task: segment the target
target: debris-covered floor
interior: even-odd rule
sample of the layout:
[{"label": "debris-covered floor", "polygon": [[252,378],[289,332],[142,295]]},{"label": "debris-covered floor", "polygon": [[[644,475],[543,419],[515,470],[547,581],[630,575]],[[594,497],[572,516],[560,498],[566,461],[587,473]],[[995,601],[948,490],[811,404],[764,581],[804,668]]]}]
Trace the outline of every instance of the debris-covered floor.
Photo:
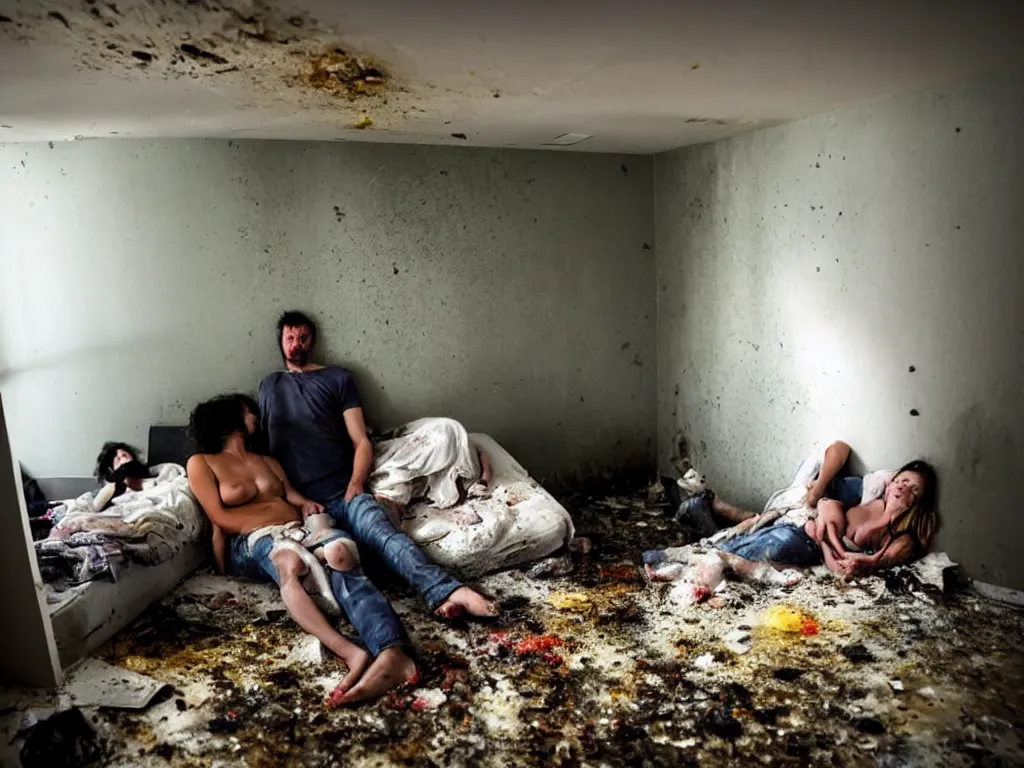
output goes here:
[{"label": "debris-covered floor", "polygon": [[173,693],[144,710],[85,709],[98,733],[105,766],[325,765],[697,765],[774,763],[850,765],[1024,765],[1024,615],[966,592],[946,596],[911,583],[872,579],[849,585],[811,576],[787,591],[730,583],[724,598],[685,608],[672,600],[671,585],[647,585],[637,568],[642,550],[684,543],[685,535],[659,508],[649,508],[640,493],[616,497],[563,499],[593,548],[575,557],[578,567],[572,576],[537,581],[518,571],[485,578],[481,586],[502,601],[505,615],[494,624],[445,625],[431,618],[412,597],[392,593],[420,651],[421,680],[413,687],[354,710],[327,710],[323,702],[344,672],[335,660],[321,660],[319,646],[287,618],[272,589],[200,572],[99,652],[102,659],[173,685]]}]

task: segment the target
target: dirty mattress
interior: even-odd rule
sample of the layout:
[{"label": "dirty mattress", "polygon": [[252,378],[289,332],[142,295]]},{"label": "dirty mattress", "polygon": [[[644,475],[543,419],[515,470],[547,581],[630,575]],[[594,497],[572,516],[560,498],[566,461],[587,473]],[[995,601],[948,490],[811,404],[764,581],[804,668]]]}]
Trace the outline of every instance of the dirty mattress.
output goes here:
[{"label": "dirty mattress", "polygon": [[485,452],[491,460],[493,477],[489,497],[470,498],[460,505],[444,510],[435,509],[425,502],[411,505],[403,521],[403,530],[436,562],[470,578],[526,564],[547,556],[569,543],[574,535],[574,524],[566,509],[528,475],[525,469],[490,436],[472,433],[471,438],[474,445]]}]

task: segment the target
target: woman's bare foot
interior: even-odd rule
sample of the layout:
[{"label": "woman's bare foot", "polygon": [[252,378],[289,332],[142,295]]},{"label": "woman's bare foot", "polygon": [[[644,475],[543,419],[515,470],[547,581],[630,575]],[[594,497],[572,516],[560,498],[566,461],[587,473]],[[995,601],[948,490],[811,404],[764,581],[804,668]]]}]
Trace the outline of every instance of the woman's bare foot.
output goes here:
[{"label": "woman's bare foot", "polygon": [[457,618],[467,613],[471,616],[484,618],[498,616],[500,611],[496,603],[487,599],[469,587],[460,587],[454,591],[442,605],[435,610],[435,615],[447,619]]},{"label": "woman's bare foot", "polygon": [[370,654],[364,649],[354,647],[355,649],[340,653],[335,652],[348,669],[347,673],[335,689],[336,691],[347,692],[360,680],[372,660]]},{"label": "woman's bare foot", "polygon": [[376,658],[356,685],[339,696],[337,688],[328,701],[328,707],[344,706],[377,698],[392,689],[402,684],[415,682],[417,675],[415,663],[399,648],[388,648]]}]

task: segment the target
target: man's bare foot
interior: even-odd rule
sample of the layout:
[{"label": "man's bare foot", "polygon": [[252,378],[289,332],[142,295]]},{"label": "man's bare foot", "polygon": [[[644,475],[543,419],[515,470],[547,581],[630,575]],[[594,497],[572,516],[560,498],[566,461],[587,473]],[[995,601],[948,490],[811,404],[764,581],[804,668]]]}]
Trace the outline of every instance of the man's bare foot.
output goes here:
[{"label": "man's bare foot", "polygon": [[465,614],[476,617],[494,617],[499,615],[499,609],[496,603],[487,599],[469,587],[460,587],[454,591],[442,605],[435,610],[435,615],[442,618],[449,619],[457,618]]},{"label": "man's bare foot", "polygon": [[348,672],[335,689],[337,691],[346,692],[352,688],[360,679],[373,659],[365,649],[357,648],[342,654],[335,653],[348,668]]},{"label": "man's bare foot", "polygon": [[416,664],[399,648],[388,648],[376,658],[356,685],[339,696],[337,688],[328,699],[328,707],[343,706],[378,698],[388,691],[404,683],[412,683],[417,679]]}]

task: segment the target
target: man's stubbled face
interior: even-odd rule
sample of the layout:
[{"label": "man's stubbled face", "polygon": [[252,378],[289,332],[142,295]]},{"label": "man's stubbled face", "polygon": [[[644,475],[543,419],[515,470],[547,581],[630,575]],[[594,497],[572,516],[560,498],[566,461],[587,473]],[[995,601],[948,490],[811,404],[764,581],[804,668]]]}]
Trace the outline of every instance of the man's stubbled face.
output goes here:
[{"label": "man's stubbled face", "polygon": [[281,349],[286,361],[294,366],[304,366],[308,363],[313,343],[311,329],[305,325],[298,326],[285,326],[282,332],[281,341]]}]

